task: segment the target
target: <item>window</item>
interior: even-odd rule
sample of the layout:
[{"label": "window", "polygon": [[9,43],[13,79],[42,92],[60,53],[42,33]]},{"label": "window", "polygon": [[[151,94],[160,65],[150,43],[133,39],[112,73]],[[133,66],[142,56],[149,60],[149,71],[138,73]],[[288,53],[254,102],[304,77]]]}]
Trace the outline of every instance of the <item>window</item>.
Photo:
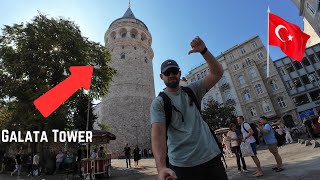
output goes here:
[{"label": "window", "polygon": [[141,39],[142,41],[146,40],[146,36],[143,32],[141,35]]},{"label": "window", "polygon": [[248,71],[249,74],[251,78],[253,78],[257,77],[256,70],[254,68],[250,68]]},{"label": "window", "polygon": [[144,59],[146,64],[148,61],[147,57],[144,57],[146,58]]},{"label": "window", "polygon": [[287,86],[290,90],[295,88],[295,87],[292,81],[291,80],[287,80],[289,81],[286,81],[286,84]]},{"label": "window", "polygon": [[116,32],[114,31],[110,34],[111,38],[112,39],[116,39]]},{"label": "window", "polygon": [[131,36],[131,37],[135,39],[136,38],[136,34],[132,33]]},{"label": "window", "polygon": [[280,108],[284,108],[287,107],[287,106],[283,98],[284,97],[279,97],[277,100],[280,107]]},{"label": "window", "polygon": [[310,102],[308,97],[307,94],[304,94],[296,97],[294,97],[294,101],[296,105],[301,105],[306,104]]},{"label": "window", "polygon": [[121,35],[122,38],[125,38],[127,33],[125,32],[124,31]]},{"label": "window", "polygon": [[280,74],[282,75],[286,75],[286,72],[284,67],[280,67]]},{"label": "window", "polygon": [[252,42],[251,43],[251,44],[254,49],[258,47],[257,43],[254,41]]},{"label": "window", "polygon": [[310,84],[310,80],[308,76],[309,75],[305,75],[301,76],[301,78],[304,84]]},{"label": "window", "polygon": [[197,74],[197,79],[200,80],[200,74]]},{"label": "window", "polygon": [[310,64],[310,63],[306,57],[304,57],[302,61],[302,62],[304,65],[305,66],[309,66]]},{"label": "window", "polygon": [[257,94],[258,95],[262,94],[263,92],[261,84],[257,84],[255,87]]},{"label": "window", "polygon": [[320,90],[316,90],[309,93],[309,94],[312,100],[312,101],[316,101],[320,99]]},{"label": "window", "polygon": [[121,55],[121,59],[125,59],[125,53],[122,53]]},{"label": "window", "polygon": [[251,62],[250,58],[246,58],[245,61],[246,65],[249,66],[252,64],[252,60]]},{"label": "window", "polygon": [[291,63],[289,63],[285,65],[287,72],[290,73],[295,71]]},{"label": "window", "polygon": [[271,110],[269,103],[265,101],[263,101],[262,105],[264,113],[265,112],[270,112]]},{"label": "window", "polygon": [[225,91],[224,95],[226,100],[228,100],[232,99],[232,97],[230,91],[231,90],[226,90],[228,91]]},{"label": "window", "polygon": [[220,81],[222,86],[222,84],[226,84],[227,83],[226,78],[225,76],[222,76]]},{"label": "window", "polygon": [[207,74],[207,70],[204,70],[204,76],[208,75]]},{"label": "window", "polygon": [[265,75],[267,75],[267,65],[265,63],[262,67],[263,73]]},{"label": "window", "polygon": [[250,113],[252,117],[258,116],[257,115],[255,107],[251,107],[250,109]]},{"label": "window", "polygon": [[234,55],[232,54],[229,55],[229,56],[232,61],[234,59]]},{"label": "window", "polygon": [[316,63],[315,55],[313,54],[309,55],[308,57],[313,65],[314,64]]},{"label": "window", "polygon": [[244,47],[242,47],[240,48],[241,54],[245,54],[246,51]]},{"label": "window", "polygon": [[135,50],[138,48],[134,47],[134,51]]},{"label": "window", "polygon": [[271,86],[273,91],[274,91],[278,90],[278,86],[275,80],[271,80],[270,83]]},{"label": "window", "polygon": [[243,97],[245,101],[247,101],[251,99],[251,98],[250,94],[248,90],[245,90],[243,93]]},{"label": "window", "polygon": [[313,17],[315,17],[316,11],[308,1],[306,4],[308,13]]},{"label": "window", "polygon": [[302,86],[302,84],[299,78],[295,78],[294,77],[293,82],[295,86],[296,88],[297,86],[297,88]]},{"label": "window", "polygon": [[234,70],[238,70],[240,68],[238,63],[234,64]]},{"label": "window", "polygon": [[122,46],[122,49],[124,49],[124,46]]},{"label": "window", "polygon": [[294,61],[293,62],[293,63],[297,70],[301,69],[302,68],[303,68],[300,62]]},{"label": "window", "polygon": [[245,80],[243,75],[240,75],[238,79],[240,84],[241,85],[245,84]]},{"label": "window", "polygon": [[263,59],[264,57],[263,53],[261,52],[260,51],[257,55],[258,59]]},{"label": "window", "polygon": [[320,59],[320,51],[318,52],[316,52],[316,54],[318,58],[319,61]]},{"label": "window", "polygon": [[308,76],[310,81],[312,82],[317,81],[319,81],[319,79],[316,73],[317,72],[311,72]]},{"label": "window", "polygon": [[205,77],[204,76],[204,72],[201,72],[201,78]]}]

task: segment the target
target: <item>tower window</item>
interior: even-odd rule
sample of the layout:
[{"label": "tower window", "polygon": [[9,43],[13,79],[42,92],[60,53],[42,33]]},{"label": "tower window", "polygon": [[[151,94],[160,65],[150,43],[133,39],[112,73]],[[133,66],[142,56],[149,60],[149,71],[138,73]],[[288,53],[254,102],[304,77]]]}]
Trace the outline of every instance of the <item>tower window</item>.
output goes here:
[{"label": "tower window", "polygon": [[126,37],[126,32],[125,32],[124,33],[123,32],[121,36],[123,37],[121,38],[124,38]]},{"label": "tower window", "polygon": [[122,49],[124,49],[124,46],[122,46]]},{"label": "tower window", "polygon": [[121,59],[125,59],[125,53],[122,53],[121,55]]},{"label": "tower window", "polygon": [[134,47],[134,51],[135,50],[138,48]]},{"label": "tower window", "polygon": [[148,61],[147,57],[144,57],[146,58],[144,59],[146,64]]},{"label": "tower window", "polygon": [[131,34],[131,36],[132,38],[136,38],[136,35],[135,34]]}]

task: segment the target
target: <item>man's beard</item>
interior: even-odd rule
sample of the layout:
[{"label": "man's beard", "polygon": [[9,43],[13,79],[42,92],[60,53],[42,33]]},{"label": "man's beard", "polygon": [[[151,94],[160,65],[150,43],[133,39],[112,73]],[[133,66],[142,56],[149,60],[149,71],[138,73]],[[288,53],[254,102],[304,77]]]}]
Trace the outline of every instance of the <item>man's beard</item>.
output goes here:
[{"label": "man's beard", "polygon": [[167,87],[172,88],[177,88],[179,85],[180,80],[178,79],[177,81],[173,82],[169,82],[169,80],[166,82],[164,82]]}]

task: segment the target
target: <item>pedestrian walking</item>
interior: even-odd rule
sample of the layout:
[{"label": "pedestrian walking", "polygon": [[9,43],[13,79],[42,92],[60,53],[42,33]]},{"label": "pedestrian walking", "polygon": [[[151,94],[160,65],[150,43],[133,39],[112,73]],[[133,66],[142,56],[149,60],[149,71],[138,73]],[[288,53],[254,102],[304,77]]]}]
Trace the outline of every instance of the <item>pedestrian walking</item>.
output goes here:
[{"label": "pedestrian walking", "polygon": [[125,154],[126,164],[128,169],[130,167],[131,169],[131,159],[130,161],[131,157],[131,150],[129,146],[128,145],[127,143],[125,147],[124,146],[124,151],[123,151]]},{"label": "pedestrian walking", "polygon": [[40,176],[40,157],[38,152],[35,152],[35,155],[33,157],[33,165],[32,172],[32,176]]},{"label": "pedestrian walking", "polygon": [[257,147],[255,138],[253,136],[254,133],[250,125],[245,121],[243,116],[238,116],[237,118],[238,124],[242,125],[241,126],[241,130],[243,137],[242,141],[245,142],[250,143],[252,150],[254,155],[250,157],[253,159],[253,160],[257,168],[257,169],[253,176],[258,177],[259,177],[263,176],[263,172],[260,163],[260,161],[257,155]]},{"label": "pedestrian walking", "polygon": [[[227,134],[227,138],[229,138],[231,142],[231,149],[233,153],[235,153],[237,160],[236,158],[238,170],[239,173],[244,172],[248,172],[246,165],[245,160],[242,156],[241,150],[240,149],[239,138],[236,133],[236,124],[232,123],[229,126],[229,130]],[[242,167],[241,169],[241,164],[242,162]],[[240,162],[241,160],[241,163]]]},{"label": "pedestrian walking", "polygon": [[275,133],[270,124],[267,123],[267,117],[263,116],[261,116],[259,122],[258,127],[263,134],[264,139],[267,145],[269,150],[273,155],[275,158],[277,165],[277,166],[271,169],[275,170],[277,172],[283,171],[284,170],[282,162],[282,159],[278,152],[277,140],[275,136]]},{"label": "pedestrian walking", "polygon": [[56,156],[56,166],[55,173],[53,174],[57,174],[59,171],[59,170],[64,158],[64,155],[62,151],[60,149],[59,152]]},{"label": "pedestrian walking", "polygon": [[1,161],[1,168],[0,173],[4,173],[6,169],[7,161],[8,163],[8,158],[6,154],[7,153],[3,153],[3,155]]},{"label": "pedestrian walking", "polygon": [[285,132],[286,135],[285,136],[287,145],[289,143],[293,143],[293,138],[292,140],[291,132],[290,128],[286,127],[284,128]]},{"label": "pedestrian walking", "polygon": [[17,178],[21,178],[20,177],[22,165],[21,154],[22,150],[18,150],[20,151],[16,154],[15,159],[15,169],[12,173],[11,171],[11,176],[13,176],[17,171]]},{"label": "pedestrian walking", "polygon": [[133,151],[134,160],[135,164],[135,167],[138,167],[139,163],[139,161],[141,158],[140,157],[140,153],[139,155],[140,150],[137,144],[135,148]]},{"label": "pedestrian walking", "polygon": [[[181,72],[179,66],[176,61],[169,59],[163,62],[161,66],[161,72],[160,77],[166,86],[165,90],[157,97],[153,101],[150,109],[151,113],[151,136],[152,150],[156,163],[157,169],[159,176],[159,180],[164,180],[167,176],[171,176],[186,180],[193,179],[216,179],[223,180],[228,179],[223,165],[221,159],[221,152],[218,145],[207,124],[202,118],[199,109],[199,105],[196,100],[200,102],[208,90],[220,80],[223,74],[223,70],[222,66],[206,47],[202,39],[198,36],[192,40],[191,45],[192,50],[188,53],[201,53],[208,65],[209,69],[209,73],[206,77],[194,82],[187,86],[182,88],[179,84],[181,76]],[[171,104],[170,111],[165,111],[164,106],[165,96]],[[172,113],[169,119],[170,123],[166,124],[166,112]],[[166,155],[168,155],[168,160],[166,164]]]}]

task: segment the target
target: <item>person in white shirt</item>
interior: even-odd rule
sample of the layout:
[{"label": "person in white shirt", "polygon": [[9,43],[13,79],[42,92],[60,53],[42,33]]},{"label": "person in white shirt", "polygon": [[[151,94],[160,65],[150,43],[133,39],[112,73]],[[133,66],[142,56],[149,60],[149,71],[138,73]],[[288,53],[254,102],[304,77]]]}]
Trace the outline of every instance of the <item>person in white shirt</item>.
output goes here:
[{"label": "person in white shirt", "polygon": [[243,116],[238,116],[237,119],[238,123],[241,127],[241,130],[243,137],[242,141],[245,142],[250,143],[252,150],[254,154],[254,156],[251,156],[257,168],[256,172],[254,174],[255,177],[259,177],[263,176],[263,171],[262,171],[259,158],[257,156],[257,150],[256,141],[253,136],[254,133],[249,124],[250,123],[245,122]]},{"label": "person in white shirt", "polygon": [[33,158],[33,171],[32,176],[37,175],[35,176],[40,176],[40,171],[39,168],[40,170],[39,163],[40,160],[39,153],[36,152]]},{"label": "person in white shirt", "polygon": [[231,149],[230,145],[231,146],[230,140],[231,139],[227,138],[226,134],[223,134],[223,144],[225,145],[225,149],[226,157],[233,157],[233,153],[232,153]]},{"label": "person in white shirt", "polygon": [[[235,153],[237,160],[238,171],[240,174],[243,170],[243,172],[248,172],[246,166],[244,158],[243,159],[241,151],[240,149],[239,138],[236,133],[236,124],[232,123],[229,125],[229,129],[230,129],[227,134],[227,138],[231,141],[231,149],[233,153]],[[241,167],[240,160],[241,160],[243,168],[242,170]]]},{"label": "person in white shirt", "polygon": [[291,136],[290,130],[291,129],[287,127],[283,128],[285,129],[286,137],[285,135],[286,141],[287,145],[289,143],[293,143],[293,140]]}]

